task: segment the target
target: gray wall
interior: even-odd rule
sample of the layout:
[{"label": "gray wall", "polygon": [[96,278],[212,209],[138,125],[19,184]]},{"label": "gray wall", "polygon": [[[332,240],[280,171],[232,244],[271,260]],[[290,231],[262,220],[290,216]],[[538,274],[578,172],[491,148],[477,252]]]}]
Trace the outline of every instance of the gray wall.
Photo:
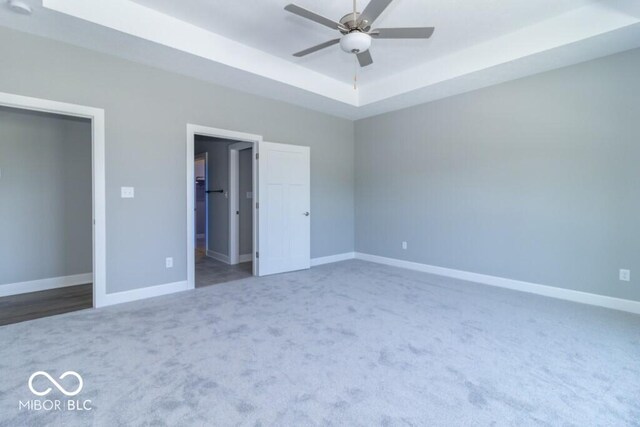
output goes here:
[{"label": "gray wall", "polygon": [[[84,49],[6,29],[0,29],[0,56],[4,65],[0,68],[0,91],[102,108],[106,111],[106,173],[107,293],[186,280],[186,167],[185,146],[186,124],[190,123],[263,135],[266,141],[311,146],[311,206],[313,215],[311,226],[311,256],[318,257],[353,251],[353,200],[354,124],[350,121],[221,87]],[[120,186],[135,186],[135,199],[120,199]],[[174,268],[166,269],[163,261],[169,256],[174,256]]]},{"label": "gray wall", "polygon": [[91,125],[89,121],[27,111],[0,107],[0,284],[6,284],[92,272],[92,228]]},{"label": "gray wall", "polygon": [[[356,250],[361,252],[640,301],[640,150],[640,49],[602,59],[356,122]],[[618,282],[618,268],[631,268],[633,283]],[[408,241],[408,250],[401,250],[402,240]]]},{"label": "gray wall", "polygon": [[249,149],[239,151],[239,210],[240,214],[239,223],[239,249],[241,255],[248,255],[252,254],[253,240],[253,216],[253,197],[247,197],[247,192],[252,193],[253,178],[252,167],[252,151]]}]

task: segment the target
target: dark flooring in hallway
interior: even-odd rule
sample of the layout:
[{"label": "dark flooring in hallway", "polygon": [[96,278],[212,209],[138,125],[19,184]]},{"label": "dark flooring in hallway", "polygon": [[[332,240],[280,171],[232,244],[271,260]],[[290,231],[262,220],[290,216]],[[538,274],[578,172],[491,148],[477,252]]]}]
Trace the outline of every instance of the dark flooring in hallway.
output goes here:
[{"label": "dark flooring in hallway", "polygon": [[234,265],[229,265],[222,262],[206,256],[196,256],[195,277],[195,284],[196,288],[218,284],[246,278],[252,276],[252,262],[247,262]]},{"label": "dark flooring in hallway", "polygon": [[0,326],[45,317],[90,308],[93,306],[93,289],[92,284],[79,285],[43,291],[8,296],[0,298]]}]

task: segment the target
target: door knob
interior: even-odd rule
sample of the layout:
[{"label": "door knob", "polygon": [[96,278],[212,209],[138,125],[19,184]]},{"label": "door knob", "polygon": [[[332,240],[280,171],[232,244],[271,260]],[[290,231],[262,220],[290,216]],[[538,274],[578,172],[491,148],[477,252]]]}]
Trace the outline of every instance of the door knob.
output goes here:
[{"label": "door knob", "polygon": [[304,216],[308,216],[311,214],[309,212],[305,212],[304,215]]}]

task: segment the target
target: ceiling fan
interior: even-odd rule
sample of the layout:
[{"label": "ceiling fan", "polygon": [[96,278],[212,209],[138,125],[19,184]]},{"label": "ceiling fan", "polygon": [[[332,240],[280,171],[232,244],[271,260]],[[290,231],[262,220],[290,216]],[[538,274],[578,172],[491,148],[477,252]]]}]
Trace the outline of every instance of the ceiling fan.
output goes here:
[{"label": "ceiling fan", "polygon": [[434,27],[394,28],[383,28],[371,29],[372,25],[393,0],[371,0],[362,12],[356,11],[356,0],[353,0],[353,11],[344,16],[337,22],[302,7],[292,4],[286,5],[285,10],[340,32],[342,36],[301,51],[294,54],[295,57],[302,57],[339,43],[344,52],[355,54],[361,67],[371,65],[373,60],[369,49],[371,45],[372,38],[379,39],[428,39],[434,33]]}]

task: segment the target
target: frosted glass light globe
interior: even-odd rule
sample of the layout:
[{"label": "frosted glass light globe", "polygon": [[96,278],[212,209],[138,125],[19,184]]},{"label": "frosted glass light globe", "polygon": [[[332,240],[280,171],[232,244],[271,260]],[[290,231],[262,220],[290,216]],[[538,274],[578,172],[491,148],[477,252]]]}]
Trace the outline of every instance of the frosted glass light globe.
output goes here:
[{"label": "frosted glass light globe", "polygon": [[370,48],[371,42],[371,36],[365,33],[358,31],[353,31],[345,35],[344,35],[340,41],[340,45],[342,50],[348,53],[360,53],[364,52]]}]

